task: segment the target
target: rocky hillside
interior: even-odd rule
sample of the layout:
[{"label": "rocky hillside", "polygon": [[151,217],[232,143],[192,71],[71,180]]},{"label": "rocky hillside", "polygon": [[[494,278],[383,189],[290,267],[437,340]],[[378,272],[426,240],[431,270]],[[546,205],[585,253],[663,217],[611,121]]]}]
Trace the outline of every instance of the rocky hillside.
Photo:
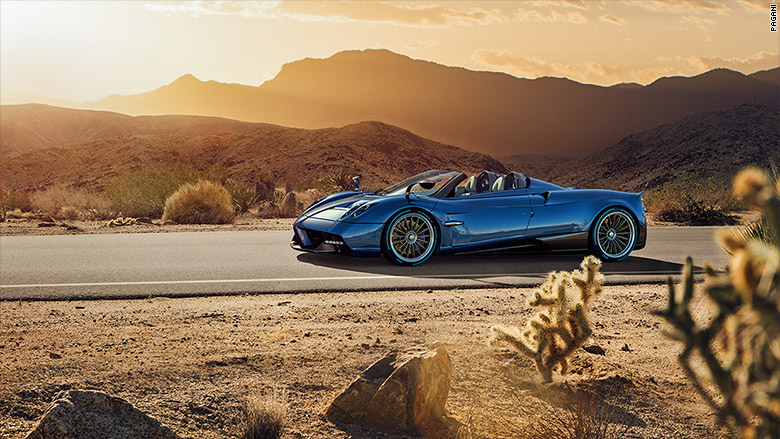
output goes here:
[{"label": "rocky hillside", "polygon": [[218,134],[194,136],[174,135],[133,135],[107,138],[68,146],[36,150],[0,162],[0,183],[19,189],[34,189],[60,183],[98,189],[106,186],[116,174],[162,163],[185,165],[200,170],[221,166],[230,177],[247,178],[259,171],[269,171],[280,183],[289,182],[305,185],[335,167],[362,176],[363,187],[379,187],[429,169],[450,169],[473,173],[486,169],[506,173],[504,166],[492,157],[429,140],[397,127],[378,122],[363,122],[338,128],[309,130],[266,125],[250,132],[235,134]]},{"label": "rocky hillside", "polygon": [[[542,171],[537,176],[567,186],[615,188],[636,191],[653,188],[663,183],[673,176],[689,171],[696,171],[719,179],[728,186],[737,171],[745,166],[757,166],[767,169],[771,164],[780,165],[780,112],[774,107],[762,104],[748,103],[723,111],[709,112],[693,116],[640,133],[629,136],[603,151],[581,160],[563,161],[558,165],[545,167],[550,161],[549,157],[536,162],[526,157],[531,164],[531,169]],[[505,162],[508,166],[522,171],[522,165],[516,156]]]},{"label": "rocky hillside", "polygon": [[661,78],[649,85],[627,84],[605,87],[583,84],[563,78],[524,79],[501,73],[472,71],[414,59],[385,50],[342,51],[327,59],[306,59],[286,64],[276,77],[258,87],[201,81],[189,74],[164,87],[142,94],[127,96],[114,95],[88,105],[92,108],[132,114],[197,114],[307,128],[341,126],[366,120],[376,120],[405,128],[431,139],[499,157],[517,154],[541,153],[561,156],[582,157],[599,151],[629,135],[707,111],[719,111],[750,101],[780,107],[780,89],[774,80],[780,68],[762,72],[752,77],[727,69],[716,69],[694,77]]},{"label": "rocky hillside", "polygon": [[111,137],[139,134],[164,134],[197,135],[220,133],[238,133],[252,130],[266,124],[244,122],[214,117],[172,115],[158,116],[133,116],[105,111],[78,110],[38,104],[0,105],[0,160],[34,150],[83,142]]}]

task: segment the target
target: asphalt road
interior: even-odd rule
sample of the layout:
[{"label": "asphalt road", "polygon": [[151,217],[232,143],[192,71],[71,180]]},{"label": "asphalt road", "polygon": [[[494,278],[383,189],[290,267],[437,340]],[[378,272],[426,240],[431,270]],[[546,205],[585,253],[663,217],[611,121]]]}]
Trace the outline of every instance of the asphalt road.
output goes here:
[{"label": "asphalt road", "polygon": [[[506,286],[533,286],[539,284],[550,270],[574,270],[582,259],[582,254],[478,255],[434,257],[420,267],[398,267],[381,258],[357,258],[300,253],[289,248],[291,231],[257,231],[253,232],[221,232],[75,235],[16,237],[0,237],[0,300],[115,298],[167,296],[348,290],[431,289]],[[609,284],[656,282],[664,281],[669,275],[678,276],[686,254],[693,256],[695,266],[699,267],[706,260],[721,268],[729,258],[713,239],[715,227],[679,227],[675,228],[650,228],[647,247],[621,262],[604,264],[603,270]]]}]

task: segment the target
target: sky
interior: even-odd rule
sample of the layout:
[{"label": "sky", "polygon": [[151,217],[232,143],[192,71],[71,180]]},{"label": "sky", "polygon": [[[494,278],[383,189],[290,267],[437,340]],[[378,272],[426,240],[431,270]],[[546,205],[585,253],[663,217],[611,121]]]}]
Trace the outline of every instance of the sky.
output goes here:
[{"label": "sky", "polygon": [[0,0],[0,102],[9,103],[33,102],[42,96],[78,102],[94,101],[112,94],[135,94],[158,88],[187,73],[200,79],[257,86],[274,77],[284,64],[305,58],[325,58],[344,50],[383,48],[415,58],[476,70],[498,71],[525,78],[547,76],[566,77],[586,84],[609,85],[624,82],[647,84],[662,76],[691,76],[719,67],[750,73],[780,66],[780,32],[770,32],[770,0],[656,0],[634,1],[611,0],[485,1],[213,1],[168,2],[142,1],[28,1]]}]

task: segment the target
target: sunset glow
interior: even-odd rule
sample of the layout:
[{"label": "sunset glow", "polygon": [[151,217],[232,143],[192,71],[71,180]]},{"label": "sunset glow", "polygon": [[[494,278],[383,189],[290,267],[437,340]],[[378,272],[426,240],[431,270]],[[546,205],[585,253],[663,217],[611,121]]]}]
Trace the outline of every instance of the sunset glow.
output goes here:
[{"label": "sunset glow", "polygon": [[662,76],[698,74],[721,66],[748,74],[780,65],[780,34],[770,32],[769,1],[582,1],[574,0],[471,2],[464,1],[400,2],[328,1],[224,2],[48,2],[0,1],[0,98],[4,104],[41,100],[40,95],[79,102],[93,101],[111,94],[131,94],[152,90],[188,73],[200,79],[257,86],[274,77],[283,64],[305,58],[325,58],[347,49],[384,48],[419,59],[476,70],[499,71],[526,78],[545,76],[567,77],[580,82],[605,85],[627,82],[646,84]]}]

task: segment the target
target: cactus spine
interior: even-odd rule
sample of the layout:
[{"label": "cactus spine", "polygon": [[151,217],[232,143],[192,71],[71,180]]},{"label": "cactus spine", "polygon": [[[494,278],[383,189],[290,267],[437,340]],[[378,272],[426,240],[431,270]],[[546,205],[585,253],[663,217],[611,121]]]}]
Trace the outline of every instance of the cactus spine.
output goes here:
[{"label": "cactus spine", "polygon": [[538,309],[522,331],[518,328],[499,325],[491,327],[490,345],[506,344],[528,357],[534,359],[537,368],[544,382],[551,382],[554,368],[558,367],[561,375],[565,375],[568,370],[568,358],[585,343],[592,332],[587,313],[591,299],[600,292],[605,278],[599,271],[602,262],[592,256],[588,256],[581,262],[581,269],[570,272],[553,272],[549,274],[547,280],[535,291],[533,300],[528,303]]},{"label": "cactus spine", "polygon": [[[698,391],[732,428],[739,431],[744,438],[780,438],[780,251],[777,240],[780,235],[780,186],[773,188],[763,173],[755,169],[745,169],[736,177],[734,187],[735,194],[749,205],[763,209],[766,223],[775,233],[769,243],[754,239],[746,240],[742,237],[731,233],[719,235],[721,245],[732,255],[727,273],[716,273],[712,267],[706,266],[706,280],[702,289],[706,297],[716,305],[715,315],[708,324],[698,324],[692,316],[690,304],[694,291],[694,283],[691,257],[687,258],[682,275],[682,284],[677,291],[669,280],[669,308],[658,313],[673,325],[686,345],[679,358],[681,366]],[[703,365],[692,360],[694,352],[703,361]]]}]

